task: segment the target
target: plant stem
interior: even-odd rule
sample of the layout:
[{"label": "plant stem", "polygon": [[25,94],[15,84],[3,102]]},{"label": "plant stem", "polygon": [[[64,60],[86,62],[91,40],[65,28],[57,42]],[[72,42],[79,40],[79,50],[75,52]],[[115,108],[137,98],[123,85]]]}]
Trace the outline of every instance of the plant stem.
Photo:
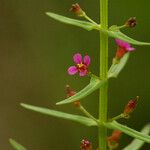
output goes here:
[{"label": "plant stem", "polygon": [[[104,34],[105,33],[100,32],[100,76],[101,80],[107,80],[108,64],[108,35]],[[99,105],[99,121],[102,122],[102,123],[107,121],[107,110],[108,92],[108,82],[101,88],[100,88]],[[108,0],[100,0],[100,15],[101,27],[105,29],[108,29]],[[107,150],[107,128],[103,126],[100,126],[99,129],[99,149],[103,150]]]},{"label": "plant stem", "polygon": [[111,121],[117,120],[123,118],[124,118],[124,114],[123,113],[110,119],[107,121],[113,122]]},{"label": "plant stem", "polygon": [[96,25],[98,25],[98,24],[85,14],[84,16],[85,18],[86,19],[92,23]]},{"label": "plant stem", "polygon": [[95,121],[98,125],[100,124],[98,120],[92,115],[81,105],[80,105],[79,109],[88,117]]}]

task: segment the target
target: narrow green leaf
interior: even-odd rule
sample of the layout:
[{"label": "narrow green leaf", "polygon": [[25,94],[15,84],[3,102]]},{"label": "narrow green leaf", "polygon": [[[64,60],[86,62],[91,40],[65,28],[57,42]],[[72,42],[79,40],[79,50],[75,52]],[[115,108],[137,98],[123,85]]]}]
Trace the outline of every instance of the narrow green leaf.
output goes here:
[{"label": "narrow green leaf", "polygon": [[84,88],[80,91],[74,95],[64,100],[57,103],[56,104],[56,105],[60,105],[74,102],[75,101],[83,99],[85,97],[90,94],[94,91],[99,88],[105,83],[107,82],[103,81],[102,81],[95,77],[91,77],[90,83]]},{"label": "narrow green leaf", "polygon": [[150,43],[145,42],[141,42],[133,39],[124,34],[120,31],[113,31],[109,30],[107,31],[109,36],[115,38],[120,39],[126,42],[136,45],[150,45]]},{"label": "narrow green leaf", "polygon": [[112,64],[112,65],[109,70],[108,73],[108,78],[114,77],[115,79],[117,77],[122,70],[126,64],[128,60],[130,53],[129,52],[127,53],[122,57],[124,58],[121,58],[120,62],[116,64]]},{"label": "narrow green leaf", "polygon": [[144,134],[128,127],[119,123],[115,121],[107,123],[103,124],[107,127],[111,129],[115,129],[116,131],[116,129],[121,131],[125,133],[130,136],[143,141],[149,143],[150,143],[150,136]]},{"label": "narrow green leaf", "polygon": [[13,139],[9,139],[9,141],[12,146],[15,150],[28,150],[26,148],[14,140]]},{"label": "narrow green leaf", "polygon": [[53,110],[46,108],[39,107],[27,104],[25,104],[21,103],[21,106],[27,109],[37,112],[47,115],[52,116],[59,118],[65,119],[77,122],[87,126],[95,126],[97,125],[96,122],[89,118],[82,116],[70,114],[58,111]]},{"label": "narrow green leaf", "polygon": [[[138,150],[143,146],[145,142],[141,140],[135,139],[130,143],[130,144],[123,149],[124,150]],[[149,135],[150,131],[150,124],[146,125],[141,131],[141,133],[146,134],[144,135]]]},{"label": "narrow green leaf", "polygon": [[80,27],[89,31],[94,29],[95,27],[95,25],[89,22],[85,21],[78,20],[76,19],[72,19],[64,16],[49,12],[46,12],[47,15],[52,18],[58,21],[68,24]]},{"label": "narrow green leaf", "polygon": [[136,45],[150,45],[150,43],[138,41],[131,38],[124,34],[119,30],[113,30],[110,28],[109,30],[105,30],[99,26],[97,26],[89,22],[85,21],[83,21],[75,19],[70,18],[60,15],[50,12],[46,12],[47,15],[52,18],[58,21],[68,24],[80,27],[89,31],[94,29],[101,30],[99,31],[106,33],[104,34],[108,34],[111,37],[120,39],[129,43]]}]

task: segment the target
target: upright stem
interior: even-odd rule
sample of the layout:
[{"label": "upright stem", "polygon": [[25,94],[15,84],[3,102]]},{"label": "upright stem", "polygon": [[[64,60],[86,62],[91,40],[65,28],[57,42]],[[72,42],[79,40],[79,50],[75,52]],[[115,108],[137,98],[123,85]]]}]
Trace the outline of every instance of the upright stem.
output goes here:
[{"label": "upright stem", "polygon": [[[108,35],[104,34],[105,33],[100,32],[100,76],[101,80],[107,80],[108,64]],[[100,122],[106,122],[107,120],[107,110],[108,92],[108,84],[104,84],[106,85],[101,88],[100,88],[99,105],[99,118]],[[108,29],[108,0],[100,0],[100,17],[101,27],[105,29]],[[99,129],[99,149],[102,150],[107,150],[107,128],[103,126],[102,125]]]}]

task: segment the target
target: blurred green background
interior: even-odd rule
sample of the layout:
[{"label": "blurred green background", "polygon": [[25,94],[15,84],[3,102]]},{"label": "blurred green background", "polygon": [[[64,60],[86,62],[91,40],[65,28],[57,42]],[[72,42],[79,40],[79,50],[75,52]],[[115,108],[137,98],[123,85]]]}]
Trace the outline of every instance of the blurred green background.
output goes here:
[{"label": "blurred green background", "polygon": [[[79,28],[62,24],[51,19],[44,13],[49,11],[75,18],[73,14],[68,11],[72,3],[78,2],[82,7],[95,21],[99,22],[99,0],[80,0],[76,1],[72,0],[1,0],[0,3],[0,149],[7,150],[11,150],[8,140],[11,136],[30,150],[78,150],[81,139],[88,138],[96,149],[97,143],[97,128],[88,128],[79,124],[72,122],[42,115],[31,111],[26,110],[20,107],[18,103],[22,102],[78,114],[80,113],[71,105],[55,106],[55,103],[65,97],[65,85],[69,84],[78,91],[86,85],[89,81],[88,77],[82,78],[75,76],[69,76],[66,71],[68,67],[73,64],[72,57],[73,54],[79,52],[83,54],[90,54],[92,62],[90,70],[98,75],[99,51],[99,35],[96,31],[88,32]],[[150,95],[149,86],[150,82],[149,79],[150,73],[149,69],[150,59],[150,47],[146,46],[140,47],[139,45],[136,52],[132,54],[128,63],[125,68],[119,76],[117,80],[111,80],[109,86],[109,117],[114,116],[120,113],[129,99],[138,95],[141,97],[137,108],[130,119],[123,122],[136,129],[140,130],[145,124],[149,122],[149,99]],[[150,1],[124,0],[110,0],[109,9],[109,25],[115,24],[122,25],[129,17],[136,16],[138,21],[137,27],[133,29],[124,30],[127,34],[136,39],[146,41],[150,41],[150,28],[149,9]],[[98,91],[97,91],[83,100],[84,106],[93,114],[97,117],[98,107]],[[109,52],[109,62],[111,62],[116,50],[116,46],[113,39],[110,39]],[[126,145],[133,139],[128,136],[123,135],[120,149]],[[148,144],[141,149],[146,150],[150,149]]]}]

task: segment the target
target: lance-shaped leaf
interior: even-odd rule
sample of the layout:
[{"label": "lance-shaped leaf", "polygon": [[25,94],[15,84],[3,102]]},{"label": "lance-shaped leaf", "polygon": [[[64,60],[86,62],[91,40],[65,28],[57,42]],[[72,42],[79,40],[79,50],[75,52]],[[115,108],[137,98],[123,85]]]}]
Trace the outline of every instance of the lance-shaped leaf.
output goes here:
[{"label": "lance-shaped leaf", "polygon": [[117,64],[112,64],[112,65],[109,70],[108,73],[108,78],[114,77],[115,79],[117,77],[122,70],[126,64],[128,60],[130,54],[128,53],[130,52],[126,53],[123,57],[124,58],[121,58],[120,62],[116,63]]},{"label": "lance-shaped leaf", "polygon": [[109,31],[104,31],[108,33],[107,34],[111,37],[123,40],[123,41],[136,45],[150,45],[150,43],[145,42],[141,42],[133,39],[124,34],[118,30],[113,30],[115,31],[107,30]]},{"label": "lance-shaped leaf", "polygon": [[74,102],[78,100],[81,100],[82,99],[93,92],[94,91],[102,86],[106,83],[106,81],[102,81],[95,77],[91,77],[90,83],[84,88],[80,91],[74,95],[64,100],[57,103],[56,104],[56,105],[60,105]]},{"label": "lance-shaped leaf", "polygon": [[[129,145],[122,149],[125,150],[138,150],[143,146],[145,142],[141,140],[135,139],[129,144]],[[150,124],[146,125],[141,131],[141,133],[146,134],[144,135],[149,135],[150,131]]]},{"label": "lance-shaped leaf", "polygon": [[28,150],[26,148],[14,140],[13,139],[9,139],[9,141],[12,146],[15,150]]},{"label": "lance-shaped leaf", "polygon": [[109,128],[112,129],[119,130],[123,132],[124,133],[125,133],[130,136],[143,141],[149,143],[150,143],[150,136],[147,135],[137,131],[133,129],[119,123],[115,121],[107,123],[104,124],[104,125]]},{"label": "lance-shaped leaf", "polygon": [[89,22],[85,21],[78,20],[76,19],[72,19],[64,16],[49,12],[46,12],[47,15],[52,18],[58,21],[63,22],[63,23],[72,25],[80,27],[89,31],[94,29],[95,27],[95,25]]},{"label": "lance-shaped leaf", "polygon": [[87,126],[97,126],[96,122],[89,118],[83,116],[70,114],[58,111],[53,110],[46,108],[39,107],[27,104],[21,103],[21,106],[27,109],[37,112],[47,115],[52,116],[59,118],[65,119],[77,122]]}]

